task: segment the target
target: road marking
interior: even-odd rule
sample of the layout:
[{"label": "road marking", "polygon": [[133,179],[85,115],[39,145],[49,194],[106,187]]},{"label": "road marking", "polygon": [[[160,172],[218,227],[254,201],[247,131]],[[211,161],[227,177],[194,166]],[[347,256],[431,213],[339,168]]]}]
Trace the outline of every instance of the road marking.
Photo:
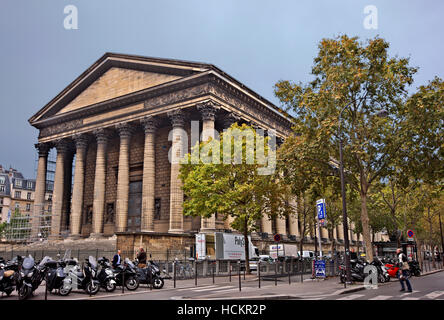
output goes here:
[{"label": "road marking", "polygon": [[198,289],[207,288],[213,288],[218,286],[215,285],[212,285],[208,286],[198,287],[190,288],[186,288],[175,290],[178,291],[186,291]]},{"label": "road marking", "polygon": [[339,300],[352,300],[365,296],[362,294],[353,294],[342,298],[336,299]]},{"label": "road marking", "polygon": [[402,299],[400,300],[418,300],[421,298],[415,297],[406,297]]},{"label": "road marking", "polygon": [[444,291],[435,291],[433,292],[432,292],[424,296],[424,298],[434,299],[444,294]]},{"label": "road marking", "polygon": [[216,287],[218,288],[211,287],[213,288],[196,289],[192,289],[193,292],[200,292],[214,290],[226,289],[230,288],[231,289],[235,287],[231,286],[223,286],[221,287]]},{"label": "road marking", "polygon": [[368,300],[386,300],[393,297],[394,296],[390,296],[381,295],[374,297]]},{"label": "road marking", "polygon": [[413,290],[411,293],[409,292],[401,294],[401,297],[403,297],[411,295],[417,293],[421,292],[417,290]]}]

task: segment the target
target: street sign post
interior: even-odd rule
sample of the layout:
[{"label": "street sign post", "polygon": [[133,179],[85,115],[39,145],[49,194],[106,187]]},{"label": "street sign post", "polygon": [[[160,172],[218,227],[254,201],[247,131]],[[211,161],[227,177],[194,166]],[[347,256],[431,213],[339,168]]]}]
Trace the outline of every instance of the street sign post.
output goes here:
[{"label": "street sign post", "polygon": [[[274,234],[274,237],[273,238],[275,242],[279,243],[281,241],[281,237],[280,234]],[[277,245],[276,248],[276,261],[278,260],[279,256],[279,245]]]},{"label": "street sign post", "polygon": [[320,257],[324,256],[323,255],[322,252],[322,243],[321,230],[321,226],[325,226],[325,221],[327,217],[326,212],[326,208],[325,199],[320,199],[316,201],[317,214],[318,222],[318,229],[319,247]]},{"label": "street sign post", "polygon": [[407,232],[408,240],[409,241],[413,241],[414,239],[413,240],[414,236],[414,232],[413,231],[409,229]]}]

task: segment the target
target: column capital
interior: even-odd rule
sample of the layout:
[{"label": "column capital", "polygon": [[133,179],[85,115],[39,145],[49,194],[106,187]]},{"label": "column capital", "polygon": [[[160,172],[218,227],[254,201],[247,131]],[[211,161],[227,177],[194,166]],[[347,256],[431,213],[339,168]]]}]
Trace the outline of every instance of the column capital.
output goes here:
[{"label": "column capital", "polygon": [[197,108],[200,112],[202,117],[202,120],[210,120],[214,121],[215,119],[215,115],[218,109],[220,109],[220,105],[219,105],[214,102],[212,100],[197,104]]},{"label": "column capital", "polygon": [[133,125],[132,125],[127,122],[123,123],[119,123],[115,125],[115,127],[117,130],[121,138],[130,138],[134,131],[134,129]]},{"label": "column capital", "polygon": [[50,149],[52,147],[47,143],[36,143],[35,146],[36,150],[37,149],[39,156],[40,157],[47,157]]},{"label": "column capital", "polygon": [[70,147],[71,147],[70,143],[65,139],[60,139],[55,141],[54,140],[54,144],[56,148],[57,152],[57,153],[64,154],[68,153],[71,149]]},{"label": "column capital", "polygon": [[241,116],[238,114],[234,112],[229,112],[231,113],[226,114],[223,119],[224,128],[228,128],[233,124],[240,121],[241,120]]},{"label": "column capital", "polygon": [[140,122],[142,125],[146,134],[150,133],[154,133],[157,129],[158,123],[157,119],[152,116],[148,115],[150,116],[146,116],[140,120]]},{"label": "column capital", "polygon": [[94,136],[96,137],[97,143],[98,144],[106,144],[108,140],[110,133],[109,135],[109,131],[103,128],[101,128],[93,131]]},{"label": "column capital", "polygon": [[86,149],[88,145],[88,137],[84,134],[76,134],[71,138],[74,140],[76,148],[79,149]]},{"label": "column capital", "polygon": [[184,112],[180,109],[179,109],[168,112],[167,114],[171,121],[173,127],[183,127],[185,123],[185,116]]}]

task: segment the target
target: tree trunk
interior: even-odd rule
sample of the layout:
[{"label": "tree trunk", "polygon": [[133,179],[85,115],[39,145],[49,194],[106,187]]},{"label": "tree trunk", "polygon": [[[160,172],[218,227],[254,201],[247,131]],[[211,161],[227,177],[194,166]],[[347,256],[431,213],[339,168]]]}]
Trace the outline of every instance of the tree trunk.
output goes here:
[{"label": "tree trunk", "polygon": [[369,225],[369,221],[367,209],[367,190],[365,190],[367,189],[361,190],[361,213],[362,233],[365,246],[366,256],[366,257],[369,262],[373,261],[373,246],[371,240]]},{"label": "tree trunk", "polygon": [[249,274],[250,274],[249,257],[249,249],[248,230],[248,226],[247,217],[244,222],[244,234],[245,252],[245,263],[246,273]]}]

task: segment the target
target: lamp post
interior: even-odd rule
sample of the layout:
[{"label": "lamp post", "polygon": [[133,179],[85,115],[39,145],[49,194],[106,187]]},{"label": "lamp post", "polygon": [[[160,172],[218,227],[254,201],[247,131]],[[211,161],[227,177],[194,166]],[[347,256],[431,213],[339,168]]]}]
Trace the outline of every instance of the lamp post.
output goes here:
[{"label": "lamp post", "polygon": [[[344,243],[345,256],[346,274],[346,282],[351,284],[351,269],[350,262],[349,239],[349,233],[347,212],[346,205],[346,195],[344,174],[343,161],[343,150],[342,143],[343,145],[341,128],[342,120],[342,114],[344,110],[350,106],[352,102],[344,107],[341,111],[339,115],[338,122],[338,129],[337,134],[339,141],[340,170],[341,189],[342,203],[343,221]],[[386,110],[382,110],[377,113],[377,117],[384,117],[388,114]]]}]

